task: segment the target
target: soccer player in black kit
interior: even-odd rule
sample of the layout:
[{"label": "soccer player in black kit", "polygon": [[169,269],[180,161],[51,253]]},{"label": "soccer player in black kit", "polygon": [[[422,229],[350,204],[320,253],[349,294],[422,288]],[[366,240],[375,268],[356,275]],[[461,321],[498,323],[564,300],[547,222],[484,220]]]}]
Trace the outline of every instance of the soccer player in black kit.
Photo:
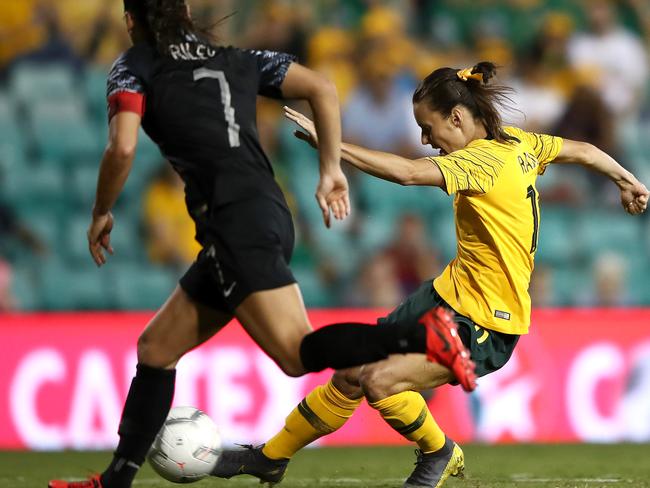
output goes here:
[{"label": "soccer player in black kit", "polygon": [[256,95],[307,100],[312,108],[320,143],[320,181],[315,195],[328,227],[331,213],[340,220],[350,213],[347,181],[340,168],[340,118],[336,89],[326,78],[300,65],[288,54],[215,46],[194,26],[185,0],[124,0],[126,24],[134,45],[117,59],[108,77],[109,140],[99,171],[96,199],[88,232],[89,250],[98,267],[106,263],[105,251],[112,254],[110,235],[114,222],[111,211],[129,174],[141,125],[186,183],[186,206],[196,225],[196,237],[204,249],[138,339],[138,366],[123,409],[119,430],[120,441],[109,466],[102,473],[78,482],[51,480],[48,488],[129,488],[170,408],[174,389],[176,363],[187,352],[206,341],[236,317],[247,332],[287,375],[296,376],[330,367],[350,367],[386,358],[391,353],[420,352],[450,368],[464,385],[473,382],[473,368],[451,322],[437,310],[421,325],[415,323],[407,338],[401,328],[385,329],[364,324],[340,324],[312,333],[300,292],[288,265],[294,241],[293,221],[282,193],[274,179],[272,168],[258,141],[256,126]]}]

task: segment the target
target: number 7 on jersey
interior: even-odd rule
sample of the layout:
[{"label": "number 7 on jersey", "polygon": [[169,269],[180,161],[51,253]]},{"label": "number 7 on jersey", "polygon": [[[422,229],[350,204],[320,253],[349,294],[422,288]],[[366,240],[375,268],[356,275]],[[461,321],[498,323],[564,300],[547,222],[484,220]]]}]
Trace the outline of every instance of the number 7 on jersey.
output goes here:
[{"label": "number 7 on jersey", "polygon": [[228,137],[230,147],[239,147],[240,143],[239,134],[240,126],[236,123],[234,106],[232,108],[231,94],[230,87],[223,71],[219,70],[212,70],[204,67],[194,70],[193,75],[194,82],[206,78],[210,78],[218,80],[220,86],[221,96],[221,100],[224,107],[224,111],[225,119],[228,125]]}]

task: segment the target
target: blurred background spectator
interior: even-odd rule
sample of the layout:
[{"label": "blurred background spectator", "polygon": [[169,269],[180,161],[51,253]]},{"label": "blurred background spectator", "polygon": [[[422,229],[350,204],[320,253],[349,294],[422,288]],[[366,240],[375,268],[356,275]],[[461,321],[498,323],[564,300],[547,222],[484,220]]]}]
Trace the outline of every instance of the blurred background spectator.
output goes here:
[{"label": "blurred background spectator", "polygon": [[404,297],[412,293],[426,280],[434,278],[442,269],[438,260],[438,252],[428,240],[425,224],[420,216],[416,214],[404,214],[399,222],[397,231],[384,252],[395,264],[396,274]]},{"label": "blurred background spectator", "polygon": [[[499,81],[514,87],[512,110],[504,110],[504,119],[523,128],[591,142],[610,153],[646,181],[650,181],[650,122],[649,83],[650,9],[646,0],[285,0],[187,0],[200,24],[216,25],[215,34],[222,44],[287,51],[334,80],[340,92],[345,140],[409,156],[428,154],[412,116],[410,98],[417,81],[439,66],[466,67],[486,58],[500,64]],[[2,0],[0,8],[0,244],[0,309],[153,308],[159,305],[198,250],[184,207],[182,184],[170,169],[161,169],[158,149],[142,134],[132,174],[114,212],[117,223],[112,237],[116,252],[107,268],[96,271],[87,255],[85,233],[94,193],[98,163],[106,140],[105,79],[111,62],[129,45],[120,2],[96,0]],[[258,131],[294,213],[298,233],[293,268],[309,306],[394,306],[425,279],[434,276],[455,254],[452,201],[437,189],[403,188],[347,169],[352,181],[353,218],[326,231],[313,197],[318,171],[316,153],[293,137],[291,125],[283,120],[280,103],[259,99]],[[571,166],[551,167],[538,182],[543,203],[537,267],[531,286],[534,304],[545,306],[650,304],[650,223],[647,218],[629,218],[618,207],[616,188]]]},{"label": "blurred background spectator", "polygon": [[183,272],[196,258],[201,248],[195,239],[195,226],[186,209],[185,201],[184,184],[179,175],[173,170],[172,166],[165,161],[144,194],[143,213],[146,245],[149,259],[152,263],[169,266]]},{"label": "blurred background spectator", "polygon": [[359,307],[382,308],[393,308],[394,304],[398,304],[403,300],[404,296],[397,274],[398,270],[395,262],[389,255],[382,253],[378,253],[370,258],[362,264],[358,278],[351,290],[348,291],[346,299],[347,305]]},{"label": "blurred background spectator", "polygon": [[641,36],[625,27],[618,18],[617,9],[617,2],[610,0],[582,0],[587,22],[586,29],[575,33],[569,41],[567,48],[571,64],[578,70],[586,72],[596,79],[596,84],[603,99],[608,107],[618,118],[633,118],[638,114],[645,91],[648,74],[648,57]]},{"label": "blurred background spectator", "polygon": [[11,208],[0,201],[0,255],[13,253],[10,248],[20,246],[22,250],[26,250],[36,255],[44,256],[47,252],[47,247],[33,231],[22,223],[19,220]]},{"label": "blurred background spectator", "polygon": [[587,298],[587,305],[593,306],[614,307],[619,307],[629,305],[631,300],[626,284],[628,269],[628,264],[626,259],[622,255],[612,252],[607,252],[599,255],[593,264],[592,279],[593,286],[590,294]]},{"label": "blurred background spectator", "polygon": [[12,278],[10,265],[6,262],[0,259],[0,313],[13,311],[16,307],[16,302],[13,295],[11,279]]}]

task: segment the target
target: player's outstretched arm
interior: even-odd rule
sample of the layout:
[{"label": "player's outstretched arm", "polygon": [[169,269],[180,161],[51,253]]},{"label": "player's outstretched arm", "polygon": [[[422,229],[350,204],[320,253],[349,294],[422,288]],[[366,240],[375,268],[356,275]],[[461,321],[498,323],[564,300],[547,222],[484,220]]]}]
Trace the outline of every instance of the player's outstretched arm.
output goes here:
[{"label": "player's outstretched arm", "polygon": [[563,146],[554,162],[559,163],[572,163],[579,164],[607,177],[617,185],[621,193],[621,203],[626,212],[635,215],[643,213],[647,207],[649,196],[648,189],[632,173],[628,171],[609,155],[591,144],[564,139]]},{"label": "player's outstretched arm", "polygon": [[326,77],[299,64],[291,63],[281,87],[282,93],[284,98],[302,99],[309,102],[315,119],[315,131],[318,135],[319,140],[320,180],[315,196],[322,211],[325,224],[328,228],[330,224],[330,208],[336,219],[344,219],[350,212],[350,204],[347,180],[341,169],[340,163],[341,155],[341,125],[338,95],[335,85]]},{"label": "player's outstretched arm", "polygon": [[113,250],[110,244],[110,235],[113,225],[113,219],[111,211],[128,177],[135,154],[141,118],[139,114],[131,112],[120,112],[112,117],[109,127],[109,140],[102,159],[99,172],[95,201],[92,212],[92,220],[87,233],[89,248],[92,257],[99,267],[107,262],[103,250],[107,250],[112,255]]},{"label": "player's outstretched arm", "polygon": [[[412,160],[393,154],[369,149],[343,142],[341,146],[341,155],[343,159],[362,171],[382,179],[404,185],[437,186],[441,188],[444,184],[444,178],[438,166],[426,158]],[[299,131],[294,132],[296,137],[306,142],[318,149],[320,142],[313,123],[308,117],[288,107],[285,107],[285,116],[301,127],[305,132]]]}]

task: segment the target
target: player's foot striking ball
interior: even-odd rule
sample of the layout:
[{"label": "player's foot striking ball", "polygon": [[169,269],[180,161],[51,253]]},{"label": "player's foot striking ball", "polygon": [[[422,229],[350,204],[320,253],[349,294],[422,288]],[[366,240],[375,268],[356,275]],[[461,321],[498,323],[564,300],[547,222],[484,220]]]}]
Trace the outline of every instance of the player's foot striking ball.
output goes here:
[{"label": "player's foot striking ball", "polygon": [[246,474],[259,478],[261,482],[272,483],[272,484],[279,483],[284,477],[289,461],[288,459],[273,460],[264,455],[262,451],[263,445],[255,447],[251,445],[244,445],[244,449],[232,450],[224,450],[221,455],[212,473],[213,476],[224,478],[230,478],[237,475]]},{"label": "player's foot striking ball", "polygon": [[444,447],[438,451],[430,453],[424,453],[416,449],[417,456],[416,467],[404,484],[402,488],[437,488],[442,487],[444,483],[449,476],[460,477],[464,477],[464,457],[463,452],[459,446],[447,437]]}]

